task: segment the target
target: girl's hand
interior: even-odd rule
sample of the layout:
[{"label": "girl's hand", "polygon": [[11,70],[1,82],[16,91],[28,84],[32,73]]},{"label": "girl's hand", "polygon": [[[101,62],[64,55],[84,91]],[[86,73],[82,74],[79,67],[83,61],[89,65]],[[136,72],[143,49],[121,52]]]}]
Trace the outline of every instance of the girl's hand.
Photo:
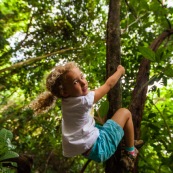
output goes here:
[{"label": "girl's hand", "polygon": [[122,75],[126,74],[125,73],[125,69],[122,65],[118,65],[117,70],[117,71],[121,72]]}]

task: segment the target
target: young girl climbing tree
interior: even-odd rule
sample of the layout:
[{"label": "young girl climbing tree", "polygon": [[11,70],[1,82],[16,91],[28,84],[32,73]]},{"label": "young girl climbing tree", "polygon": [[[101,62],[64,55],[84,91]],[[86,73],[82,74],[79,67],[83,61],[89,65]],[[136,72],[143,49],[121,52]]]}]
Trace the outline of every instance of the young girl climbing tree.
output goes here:
[{"label": "young girl climbing tree", "polygon": [[66,157],[72,157],[80,154],[89,159],[93,160],[97,162],[103,162],[110,158],[115,152],[123,136],[125,137],[125,146],[124,151],[121,157],[121,163],[125,166],[127,170],[132,170],[134,166],[134,162],[136,157],[137,157],[138,151],[134,146],[134,129],[131,114],[129,110],[125,108],[121,108],[116,111],[112,117],[112,118],[107,120],[103,126],[96,125],[93,116],[91,116],[91,109],[94,103],[96,103],[112,89],[121,77],[126,72],[123,66],[119,65],[115,73],[107,79],[105,83],[100,87],[92,91],[88,91],[88,83],[80,69],[77,64],[73,62],[70,62],[64,65],[56,66],[47,77],[46,84],[47,91],[43,93],[34,101],[30,105],[36,114],[42,113],[48,111],[52,106],[58,98],[62,100],[62,137],[63,155]]}]

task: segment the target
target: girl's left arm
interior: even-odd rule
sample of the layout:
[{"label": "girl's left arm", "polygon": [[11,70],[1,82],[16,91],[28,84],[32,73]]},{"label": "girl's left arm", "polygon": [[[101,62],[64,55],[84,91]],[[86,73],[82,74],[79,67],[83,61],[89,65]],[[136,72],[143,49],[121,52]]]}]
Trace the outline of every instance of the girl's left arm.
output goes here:
[{"label": "girl's left arm", "polygon": [[117,68],[117,71],[111,76],[110,76],[102,86],[95,90],[94,103],[96,103],[98,101],[105,95],[111,90],[109,89],[112,89],[121,77],[121,76],[125,74],[125,70],[123,66],[119,65]]}]

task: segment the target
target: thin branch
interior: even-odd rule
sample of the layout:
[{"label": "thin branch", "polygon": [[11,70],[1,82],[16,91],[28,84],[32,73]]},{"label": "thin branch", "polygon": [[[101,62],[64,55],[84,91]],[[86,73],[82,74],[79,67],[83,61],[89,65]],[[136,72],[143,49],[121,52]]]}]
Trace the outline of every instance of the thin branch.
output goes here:
[{"label": "thin branch", "polygon": [[[167,15],[166,17],[166,13],[164,16],[168,24],[170,30],[172,27],[170,20],[168,20]],[[166,5],[165,7],[164,2],[161,2],[160,0],[156,0],[159,1],[157,2],[161,4],[162,8],[166,8]]]},{"label": "thin branch", "polygon": [[125,0],[125,3],[129,9],[129,11],[130,11],[136,20],[137,16],[135,12],[135,11],[131,5],[130,7],[130,3],[129,5],[128,0]]},{"label": "thin branch", "polygon": [[146,12],[146,13],[136,18],[136,20],[131,23],[128,25],[127,25],[125,29],[121,30],[121,32],[122,34],[126,32],[128,29],[129,28],[136,23],[142,18],[146,16],[145,15],[149,12]]},{"label": "thin branch", "polygon": [[54,151],[51,151],[46,161],[44,173],[48,172],[47,171],[48,164],[50,159],[53,152]]},{"label": "thin branch", "polygon": [[29,29],[31,25],[33,17],[32,15],[29,22],[29,23],[26,30],[26,34],[24,39],[20,41],[14,49],[12,48],[7,52],[6,52],[0,57],[3,58],[7,56],[7,55],[16,51],[22,46],[25,46],[23,44],[24,42],[27,38],[29,34]]},{"label": "thin branch", "polygon": [[2,73],[6,71],[12,71],[18,68],[22,68],[21,67],[29,65],[37,61],[39,61],[50,56],[58,54],[61,54],[71,50],[75,50],[75,48],[68,48],[66,49],[60,50],[47,54],[33,58],[31,58],[27,60],[17,63],[11,66],[0,70],[0,73]]},{"label": "thin branch", "polygon": [[89,158],[86,163],[84,165],[81,171],[80,172],[80,173],[84,173],[84,172],[88,165],[91,161]]},{"label": "thin branch", "polygon": [[32,23],[33,15],[32,15],[30,19],[29,24],[27,26],[26,34],[24,39],[19,43],[17,47],[18,47],[22,46],[24,42],[27,38],[29,34],[29,29]]}]

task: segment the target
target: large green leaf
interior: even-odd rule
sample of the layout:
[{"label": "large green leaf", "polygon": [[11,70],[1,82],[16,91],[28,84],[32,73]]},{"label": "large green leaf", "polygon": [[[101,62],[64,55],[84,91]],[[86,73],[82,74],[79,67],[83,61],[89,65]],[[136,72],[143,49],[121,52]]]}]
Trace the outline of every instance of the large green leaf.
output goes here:
[{"label": "large green leaf", "polygon": [[7,151],[4,155],[0,156],[0,161],[6,160],[7,159],[19,157],[19,156],[16,152],[12,151]]},{"label": "large green leaf", "polygon": [[155,61],[155,52],[153,51],[148,47],[140,47],[138,48],[140,52],[144,57],[145,58],[146,58],[152,61]]},{"label": "large green leaf", "polygon": [[12,132],[8,130],[3,128],[3,129],[0,130],[0,156],[2,156],[9,152],[9,151],[14,149],[16,148],[11,142],[11,141],[13,137],[13,136]]},{"label": "large green leaf", "polygon": [[164,74],[169,77],[173,77],[173,64],[171,67],[171,65],[167,65],[169,66],[166,66],[164,70]]},{"label": "large green leaf", "polygon": [[1,140],[5,140],[6,141],[8,139],[12,140],[13,136],[12,132],[8,130],[3,128],[3,129],[0,130],[0,138]]}]

